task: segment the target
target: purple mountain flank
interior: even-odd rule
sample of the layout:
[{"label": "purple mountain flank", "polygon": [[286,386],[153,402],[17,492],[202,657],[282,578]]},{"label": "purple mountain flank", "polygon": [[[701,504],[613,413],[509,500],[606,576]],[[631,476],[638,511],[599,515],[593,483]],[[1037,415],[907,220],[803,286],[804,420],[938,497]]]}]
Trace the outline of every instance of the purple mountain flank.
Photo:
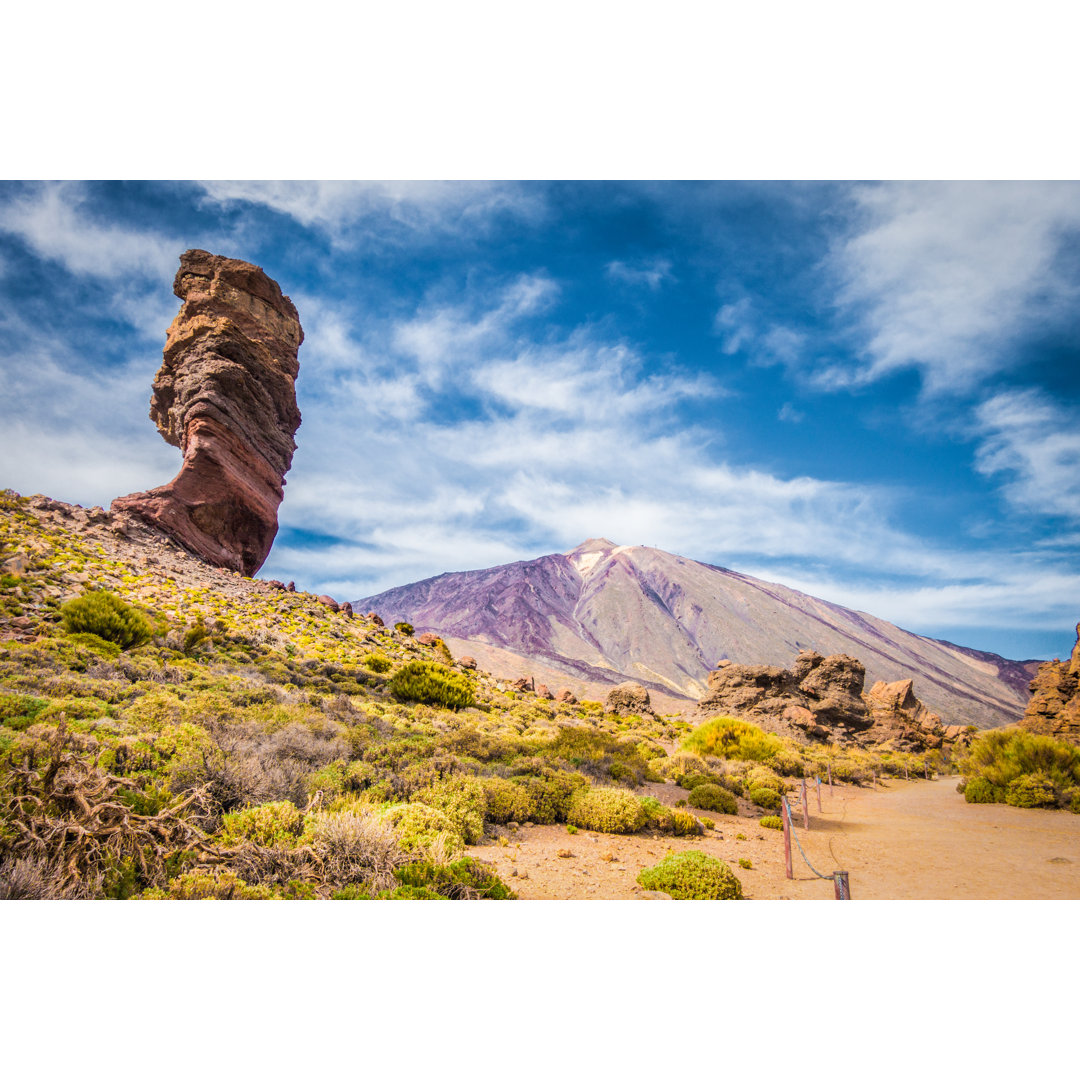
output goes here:
[{"label": "purple mountain flank", "polygon": [[611,686],[632,678],[679,707],[706,693],[708,672],[722,660],[789,667],[801,648],[825,654],[846,653],[864,662],[868,683],[913,678],[917,696],[948,723],[993,727],[1018,721],[1028,701],[1027,685],[1039,661],[1017,661],[910,633],[888,622],[779,585],[647,547],[617,545],[606,539],[591,539],[571,551],[481,570],[445,574],[355,601],[357,610],[375,610],[387,622],[405,621],[446,638],[454,653],[471,652],[495,675],[510,677],[534,670],[543,681],[562,679],[579,693],[601,697]]}]

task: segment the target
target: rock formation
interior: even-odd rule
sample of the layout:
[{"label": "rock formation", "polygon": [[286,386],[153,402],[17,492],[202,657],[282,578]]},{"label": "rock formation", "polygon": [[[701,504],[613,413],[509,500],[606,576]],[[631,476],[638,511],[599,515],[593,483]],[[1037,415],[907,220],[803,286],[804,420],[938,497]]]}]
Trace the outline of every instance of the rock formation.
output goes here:
[{"label": "rock formation", "polygon": [[771,665],[739,665],[726,660],[708,676],[709,691],[698,704],[699,715],[729,714],[749,720],[767,730],[802,740],[825,740],[873,745],[888,743],[904,748],[919,749],[940,747],[945,736],[940,717],[928,710],[914,695],[912,680],[875,683],[868,694],[863,692],[865,669],[860,661],[843,653],[826,657],[809,650],[802,650],[791,670]]},{"label": "rock formation", "polygon": [[163,363],[154,380],[150,414],[166,441],[181,448],[184,456],[179,474],[165,486],[115,499],[112,510],[133,514],[158,528],[207,562],[251,575],[264,563],[277,531],[277,510],[283,497],[284,478],[296,447],[293,437],[300,423],[294,385],[298,372],[297,350],[304,338],[295,307],[274,281],[255,265],[192,249],[182,254],[173,292],[185,302],[168,330]]},{"label": "rock formation", "polygon": [[653,715],[651,700],[648,690],[639,684],[632,682],[627,682],[615,687],[609,692],[605,701],[604,711],[623,717],[633,715],[648,716]]},{"label": "rock formation", "polygon": [[1077,639],[1068,662],[1057,660],[1041,664],[1029,687],[1033,696],[1024,714],[1021,725],[1034,733],[1050,735],[1080,744],[1080,623],[1077,627]]}]

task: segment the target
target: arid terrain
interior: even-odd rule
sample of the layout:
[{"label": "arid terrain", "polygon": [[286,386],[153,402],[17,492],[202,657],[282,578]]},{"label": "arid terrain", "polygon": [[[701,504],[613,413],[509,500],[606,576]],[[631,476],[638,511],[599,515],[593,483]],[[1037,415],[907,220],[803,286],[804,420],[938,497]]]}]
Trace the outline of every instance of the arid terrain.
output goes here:
[{"label": "arid terrain", "polygon": [[[886,781],[873,789],[823,785],[820,813],[813,788],[810,794],[810,830],[803,829],[800,809],[794,811],[798,841],[820,873],[847,870],[853,900],[916,899],[1073,899],[1080,895],[1080,816],[1001,805],[968,805],[957,791],[955,775],[930,780]],[[698,816],[712,818],[717,826],[703,837],[651,838],[580,832],[569,836],[564,826],[530,826],[503,830],[504,839],[476,851],[497,867],[502,878],[511,882],[521,899],[647,899],[635,880],[641,868],[653,864],[668,851],[700,850],[727,861],[740,877],[745,899],[834,899],[834,883],[816,878],[793,845],[793,880],[786,879],[782,832],[761,827],[756,820],[698,810]],[[647,793],[671,804],[681,792],[674,785],[649,784]],[[738,868],[739,858],[750,859],[753,869]]]}]

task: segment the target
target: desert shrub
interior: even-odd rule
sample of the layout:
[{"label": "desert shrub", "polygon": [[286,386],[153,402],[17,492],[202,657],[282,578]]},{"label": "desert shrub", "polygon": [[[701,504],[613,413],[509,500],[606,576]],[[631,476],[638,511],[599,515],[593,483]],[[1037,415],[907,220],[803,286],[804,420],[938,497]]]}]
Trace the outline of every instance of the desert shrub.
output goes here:
[{"label": "desert shrub", "polygon": [[635,742],[621,740],[607,732],[584,726],[561,727],[556,736],[545,749],[546,756],[561,759],[598,780],[604,781],[611,780],[631,786],[641,786],[652,767]]},{"label": "desert shrub", "polygon": [[738,807],[735,798],[731,793],[718,785],[712,783],[698,784],[691,790],[688,801],[690,806],[708,810],[717,811],[727,814],[738,814]]},{"label": "desert shrub", "polygon": [[994,801],[1005,801],[1017,806],[1065,806],[1071,801],[1064,793],[1080,784],[1080,747],[1048,736],[1036,735],[1020,728],[1007,728],[984,732],[974,739],[960,766],[966,782],[965,799],[970,802],[982,800],[968,795],[974,786],[976,797],[986,790],[982,781],[993,789]]},{"label": "desert shrub", "polygon": [[330,898],[333,900],[369,900],[373,899],[370,891],[367,886],[357,885],[350,885],[343,888],[332,891]]},{"label": "desert shrub", "polygon": [[742,899],[741,883],[726,863],[698,851],[687,851],[667,856],[655,866],[643,869],[636,880],[643,888],[667,893],[675,899]]},{"label": "desert shrub", "polygon": [[447,898],[427,887],[417,887],[409,885],[404,885],[392,890],[388,890],[379,894],[379,899],[392,900],[436,900],[441,901]]},{"label": "desert shrub", "polygon": [[771,767],[780,775],[801,778],[805,775],[805,762],[797,751],[787,747],[783,747],[769,759]]},{"label": "desert shrub", "polygon": [[402,621],[395,623],[395,630],[406,636],[413,636],[415,632],[413,625],[407,622]]},{"label": "desert shrub", "polygon": [[61,606],[60,612],[64,630],[72,634],[87,633],[114,643],[123,650],[147,643],[153,634],[152,626],[145,615],[112,593],[102,590],[91,590]]},{"label": "desert shrub", "polygon": [[405,887],[430,890],[437,898],[460,899],[490,899],[495,900],[516,899],[516,895],[507,887],[490,867],[471,857],[466,857],[451,863],[438,865],[430,861],[415,862],[396,869],[394,876]]},{"label": "desert shrub", "polygon": [[586,788],[576,792],[572,798],[567,816],[569,823],[581,828],[595,831],[615,833],[631,833],[639,831],[646,823],[646,814],[639,799],[628,792],[613,788]]},{"label": "desert shrub", "polygon": [[783,824],[782,819],[778,816],[767,815],[760,818],[759,823],[762,827],[779,830],[783,828]]},{"label": "desert shrub", "polygon": [[384,816],[395,829],[402,849],[411,854],[429,854],[434,844],[438,845],[447,856],[452,857],[461,853],[464,847],[463,841],[455,825],[447,815],[440,810],[419,802],[392,806],[384,812]]},{"label": "desert shrub", "polygon": [[521,784],[505,779],[491,777],[481,780],[486,802],[485,819],[493,823],[502,824],[512,821],[523,822],[531,819],[532,803],[526,790]]},{"label": "desert shrub", "polygon": [[321,863],[322,876],[334,885],[366,884],[376,891],[394,886],[393,871],[406,860],[393,825],[374,811],[323,812],[310,813],[305,817],[303,838],[311,847]]},{"label": "desert shrub", "polygon": [[641,799],[641,804],[646,816],[646,825],[678,836],[703,835],[705,830],[703,823],[694,815],[685,810],[665,806],[653,797],[648,796]]},{"label": "desert shrub", "polygon": [[144,891],[139,897],[143,899],[214,900],[256,900],[271,899],[271,889],[264,885],[250,886],[231,870],[222,870],[214,873],[190,872],[183,874],[171,881],[166,889],[153,889]]},{"label": "desert shrub", "polygon": [[743,869],[749,870],[753,868],[751,860],[742,856],[738,861],[738,865]]},{"label": "desert shrub", "polygon": [[1046,807],[1054,807],[1057,803],[1057,793],[1051,779],[1045,773],[1037,772],[1023,775],[1013,780],[1006,789],[1005,802],[1010,805],[1025,808]]},{"label": "desert shrub", "polygon": [[1070,812],[1080,814],[1080,787],[1075,787],[1067,790],[1064,794],[1068,800],[1068,808]]},{"label": "desert shrub", "polygon": [[676,777],[676,783],[686,790],[691,791],[697,786],[704,784],[714,784],[717,782],[713,775],[705,772],[694,772],[690,773],[682,774]]},{"label": "desert shrub", "polygon": [[267,803],[228,814],[223,819],[221,833],[223,842],[228,845],[236,844],[246,840],[257,845],[267,847],[295,843],[301,829],[302,815],[293,803],[285,801]]},{"label": "desert shrub", "polygon": [[376,673],[384,673],[390,669],[392,665],[391,660],[383,654],[370,652],[363,657],[361,663],[370,670]]},{"label": "desert shrub", "polygon": [[408,662],[392,676],[387,684],[388,691],[397,699],[438,705],[455,710],[473,705],[475,701],[473,686],[466,676],[437,663],[417,660]]},{"label": "desert shrub", "polygon": [[529,776],[523,782],[530,801],[530,820],[538,824],[550,824],[567,821],[573,794],[587,787],[587,782],[581,774],[563,772],[547,769],[539,776]]},{"label": "desert shrub", "polygon": [[200,644],[210,636],[210,632],[201,616],[199,616],[195,624],[188,628],[185,633],[182,644],[182,651],[186,654],[192,653]]},{"label": "desert shrub", "polygon": [[748,793],[748,797],[755,805],[767,810],[776,810],[780,808],[781,804],[781,797],[774,789],[763,787],[756,787],[750,789]]},{"label": "desert shrub", "polygon": [[760,766],[756,766],[749,769],[743,777],[744,787],[748,790],[755,788],[767,788],[783,796],[787,788],[782,778],[771,769]]},{"label": "desert shrub", "polygon": [[566,825],[566,830],[569,835],[575,835],[580,831],[577,827],[571,824]]},{"label": "desert shrub", "polygon": [[9,728],[16,731],[23,730],[31,725],[37,717],[49,704],[47,699],[17,694],[0,694],[0,723]]},{"label": "desert shrub", "polygon": [[783,749],[783,742],[779,737],[766,733],[756,726],[730,717],[716,717],[695,728],[681,743],[683,749],[703,755],[739,760],[766,761]]},{"label": "desert shrub", "polygon": [[450,776],[439,780],[414,794],[411,801],[422,803],[442,811],[453,824],[454,828],[466,844],[477,844],[483,835],[483,823],[486,804],[484,789],[479,781],[462,776]]},{"label": "desert shrub", "polygon": [[165,761],[169,788],[174,793],[179,794],[208,781],[213,771],[221,767],[225,757],[210,732],[200,725],[185,722],[178,725],[170,725],[153,743],[154,751]]},{"label": "desert shrub", "polygon": [[1004,790],[995,788],[985,777],[974,777],[962,785],[965,801],[972,804],[1004,802]]}]

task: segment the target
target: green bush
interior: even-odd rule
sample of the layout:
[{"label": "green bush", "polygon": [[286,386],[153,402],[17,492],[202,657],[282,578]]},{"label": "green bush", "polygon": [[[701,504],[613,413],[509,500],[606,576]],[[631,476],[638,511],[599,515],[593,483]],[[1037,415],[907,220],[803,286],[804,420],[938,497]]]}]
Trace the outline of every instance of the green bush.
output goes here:
[{"label": "green bush", "polygon": [[370,652],[363,657],[361,663],[370,670],[376,673],[384,673],[390,669],[392,665],[391,660],[383,654]]},{"label": "green bush", "polygon": [[403,621],[395,623],[395,630],[406,636],[413,636],[415,631],[413,625]]},{"label": "green bush", "polygon": [[1064,793],[1080,785],[1080,747],[1048,736],[1036,735],[1021,728],[1005,728],[985,732],[975,738],[960,765],[965,781],[964,795],[968,802],[990,801],[988,793],[992,791],[993,801],[1024,807],[1067,806],[1072,798]]},{"label": "green bush", "polygon": [[647,818],[640,800],[628,792],[613,788],[586,788],[576,792],[571,800],[568,816],[569,823],[583,829],[612,833],[635,833],[645,826]]},{"label": "green bush", "polygon": [[47,699],[17,694],[0,694],[0,723],[13,730],[19,731],[24,730],[32,724],[40,713],[48,707],[49,703]]},{"label": "green bush", "polygon": [[516,895],[506,886],[492,869],[474,858],[466,857],[448,864],[437,865],[429,861],[416,862],[401,867],[394,871],[394,876],[405,887],[428,890],[438,898],[459,899],[486,899],[497,900],[516,899]]},{"label": "green bush", "polygon": [[503,778],[489,777],[481,780],[486,802],[485,819],[493,823],[505,824],[511,821],[522,822],[531,820],[532,804],[527,791],[521,784]]},{"label": "green bush", "polygon": [[690,806],[696,807],[701,809],[717,811],[727,814],[738,814],[738,806],[734,796],[728,791],[716,784],[707,783],[697,785],[691,790],[688,801]]},{"label": "green bush", "polygon": [[1004,791],[996,788],[986,779],[982,777],[974,777],[963,784],[963,793],[967,803],[977,804],[1004,802]]},{"label": "green bush", "polygon": [[682,741],[681,748],[695,753],[736,760],[766,761],[773,757],[784,748],[783,742],[779,737],[766,733],[756,726],[730,717],[715,717],[695,729]]},{"label": "green bush", "polygon": [[749,790],[748,797],[755,805],[767,810],[776,810],[780,808],[781,804],[781,796],[770,788],[762,787],[756,787]]},{"label": "green bush", "polygon": [[567,821],[573,795],[588,786],[587,781],[579,774],[544,770],[541,776],[530,776],[523,782],[530,801],[530,820],[538,824],[550,824]]},{"label": "green bush", "polygon": [[440,844],[444,853],[448,856],[460,855],[465,844],[453,821],[442,811],[423,803],[417,802],[392,806],[385,811],[384,816],[394,826],[402,849],[407,852],[427,855],[436,843]]},{"label": "green bush", "polygon": [[763,816],[759,821],[759,823],[762,827],[779,830],[783,828],[783,823],[781,818],[777,816],[770,816]]},{"label": "green bush", "polygon": [[721,900],[742,898],[741,883],[727,864],[700,851],[688,851],[675,854],[670,854],[654,867],[642,869],[636,880],[643,888],[667,893],[675,899],[712,899]]},{"label": "green bush", "polygon": [[145,615],[112,593],[102,590],[92,590],[64,604],[60,610],[63,628],[70,634],[89,633],[126,649],[144,644],[151,639],[153,632],[152,626]]},{"label": "green bush", "polygon": [[645,812],[648,826],[679,836],[696,835],[703,835],[705,830],[703,823],[694,815],[682,809],[664,806],[655,798],[648,796],[641,799],[641,804]]},{"label": "green bush", "polygon": [[743,778],[744,787],[748,790],[755,788],[767,788],[774,791],[779,795],[783,795],[787,791],[787,786],[781,777],[771,769],[761,766],[754,766],[749,769]]},{"label": "green bush", "polygon": [[404,665],[388,681],[387,688],[392,695],[400,700],[438,705],[455,710],[473,705],[475,701],[473,686],[466,676],[437,663],[417,660]]},{"label": "green bush", "polygon": [[737,861],[740,868],[748,870],[753,869],[752,862],[749,858],[742,857]]},{"label": "green bush", "polygon": [[1057,793],[1051,779],[1043,773],[1035,772],[1018,777],[1010,783],[1005,795],[1005,802],[1010,805],[1023,808],[1052,807],[1057,806]]},{"label": "green bush", "polygon": [[233,845],[246,840],[261,847],[269,847],[295,844],[302,825],[302,815],[295,805],[286,801],[267,803],[224,815],[221,831],[223,843]]},{"label": "green bush", "polygon": [[215,873],[187,872],[169,883],[167,891],[159,889],[148,890],[140,895],[145,899],[212,900],[259,900],[270,899],[272,894],[270,888],[264,885],[249,886],[232,871],[224,870]]},{"label": "green bush", "polygon": [[461,776],[452,776],[439,780],[415,794],[411,801],[425,804],[443,812],[466,844],[476,844],[482,839],[484,815],[486,806],[484,789],[480,782],[474,779]]},{"label": "green bush", "polygon": [[544,756],[563,759],[576,768],[580,768],[594,778],[603,782],[610,780],[636,787],[642,784],[651,767],[637,743],[620,740],[610,733],[580,725],[562,727],[546,749]]}]

